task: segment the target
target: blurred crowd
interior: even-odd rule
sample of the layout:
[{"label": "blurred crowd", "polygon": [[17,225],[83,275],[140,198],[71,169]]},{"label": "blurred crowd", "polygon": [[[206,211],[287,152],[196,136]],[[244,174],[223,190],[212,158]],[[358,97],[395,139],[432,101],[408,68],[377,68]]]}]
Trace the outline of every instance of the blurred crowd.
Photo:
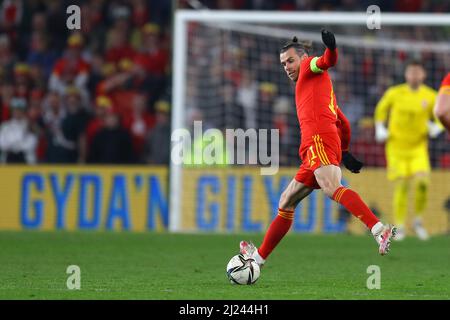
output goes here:
[{"label": "blurred crowd", "polygon": [[[88,0],[84,1],[34,0],[5,0],[0,2],[0,146],[3,163],[144,163],[169,164],[170,132],[169,66],[170,62],[170,2],[139,0],[124,1]],[[81,29],[71,31],[66,27],[67,7],[76,3],[81,9]]]}]

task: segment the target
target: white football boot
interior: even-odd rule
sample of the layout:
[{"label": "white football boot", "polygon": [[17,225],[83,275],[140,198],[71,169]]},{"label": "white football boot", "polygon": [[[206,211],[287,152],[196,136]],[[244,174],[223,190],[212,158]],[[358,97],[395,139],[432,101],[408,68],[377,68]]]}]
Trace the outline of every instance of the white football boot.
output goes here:
[{"label": "white football boot", "polygon": [[384,225],[380,222],[377,223],[377,224],[373,226],[371,231],[373,235],[379,246],[379,253],[382,255],[389,253],[391,240],[396,234],[396,228],[392,225]]},{"label": "white football boot", "polygon": [[241,241],[240,244],[240,253],[247,259],[253,259],[260,267],[264,265],[265,261],[259,254],[257,249],[253,243],[249,241]]},{"label": "white football boot", "polygon": [[416,233],[416,234],[420,240],[428,240],[429,238],[428,232],[427,231],[423,226],[422,221],[420,218],[416,218],[413,225],[414,230]]}]

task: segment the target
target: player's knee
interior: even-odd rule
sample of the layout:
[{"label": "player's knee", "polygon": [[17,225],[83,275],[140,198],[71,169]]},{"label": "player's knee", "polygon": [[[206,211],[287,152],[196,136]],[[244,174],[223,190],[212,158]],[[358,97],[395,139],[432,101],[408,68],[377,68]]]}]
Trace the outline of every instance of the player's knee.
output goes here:
[{"label": "player's knee", "polygon": [[324,194],[330,198],[332,198],[335,192],[339,186],[334,184],[335,183],[329,182],[322,187]]},{"label": "player's knee", "polygon": [[323,179],[319,184],[321,188],[325,195],[331,198],[333,197],[335,191],[341,186],[340,182],[332,180],[333,179]]},{"label": "player's knee", "polygon": [[421,192],[426,192],[428,188],[428,180],[424,179],[419,179],[416,183],[417,190]]},{"label": "player's knee", "polygon": [[401,179],[397,180],[396,184],[396,188],[399,190],[403,191],[407,191],[409,187],[409,179],[404,178],[406,179]]},{"label": "player's knee", "polygon": [[314,173],[317,181],[323,192],[327,195],[331,197],[336,189],[341,186],[340,177],[340,170],[337,166],[337,170],[332,166],[326,166],[315,171]]},{"label": "player's knee", "polygon": [[428,185],[425,183],[422,182],[418,184],[417,189],[418,192],[423,194],[427,192],[428,190]]},{"label": "player's knee", "polygon": [[323,191],[325,194],[327,196],[332,199],[334,194],[337,189],[336,187],[328,187],[330,188],[323,189]]}]

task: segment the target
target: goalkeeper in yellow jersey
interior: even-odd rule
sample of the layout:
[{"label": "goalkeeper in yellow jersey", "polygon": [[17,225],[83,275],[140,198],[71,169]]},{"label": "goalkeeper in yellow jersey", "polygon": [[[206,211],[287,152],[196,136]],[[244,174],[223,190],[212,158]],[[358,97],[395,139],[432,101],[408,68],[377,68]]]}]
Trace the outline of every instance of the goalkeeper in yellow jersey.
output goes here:
[{"label": "goalkeeper in yellow jersey", "polygon": [[404,75],[407,83],[392,86],[387,90],[377,105],[375,110],[376,142],[386,142],[387,175],[389,180],[394,181],[393,207],[395,223],[398,228],[396,239],[401,241],[405,236],[405,224],[408,207],[408,193],[411,186],[415,189],[414,207],[416,216],[413,225],[414,230],[419,238],[423,240],[428,239],[428,234],[423,225],[422,218],[427,202],[429,183],[430,164],[428,150],[428,136],[435,137],[444,129],[434,121],[433,109],[437,92],[424,84],[426,73],[421,63],[417,61],[412,61],[407,64]]}]

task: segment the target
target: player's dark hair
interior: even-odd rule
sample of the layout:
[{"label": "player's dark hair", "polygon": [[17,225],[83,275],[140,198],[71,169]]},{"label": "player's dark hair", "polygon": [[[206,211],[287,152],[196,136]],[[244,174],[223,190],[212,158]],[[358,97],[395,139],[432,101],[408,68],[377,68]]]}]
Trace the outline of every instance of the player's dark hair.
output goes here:
[{"label": "player's dark hair", "polygon": [[419,66],[423,68],[424,68],[424,66],[422,62],[420,60],[416,59],[412,59],[408,60],[405,66],[405,67],[412,66]]},{"label": "player's dark hair", "polygon": [[295,35],[291,40],[284,45],[279,51],[280,54],[285,52],[291,48],[293,48],[298,52],[296,53],[300,56],[306,53],[307,54],[309,55],[309,51],[310,51],[312,46],[311,42],[299,42],[297,37]]}]

